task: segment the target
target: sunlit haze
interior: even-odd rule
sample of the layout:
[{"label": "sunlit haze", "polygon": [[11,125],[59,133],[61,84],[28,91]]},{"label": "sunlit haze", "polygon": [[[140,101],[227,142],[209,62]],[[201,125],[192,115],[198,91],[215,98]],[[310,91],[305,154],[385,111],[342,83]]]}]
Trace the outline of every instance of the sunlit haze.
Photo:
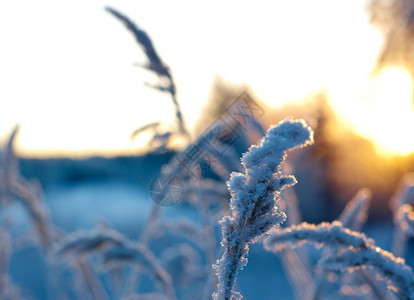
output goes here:
[{"label": "sunlit haze", "polygon": [[397,131],[412,132],[414,128],[411,77],[401,69],[388,69],[371,79],[370,74],[381,45],[381,34],[369,25],[362,1],[303,0],[266,2],[224,1],[195,2],[187,1],[38,1],[5,1],[0,3],[0,141],[4,141],[14,124],[20,123],[21,129],[17,142],[17,152],[23,156],[56,155],[106,155],[138,153],[146,140],[145,134],[131,143],[130,134],[136,128],[152,121],[174,122],[174,108],[168,97],[145,86],[143,82],[155,80],[149,73],[132,64],[144,62],[146,58],[132,36],[121,23],[105,12],[104,6],[111,6],[126,14],[150,35],[162,59],[170,66],[175,78],[180,102],[189,127],[194,125],[207,99],[213,79],[218,75],[230,82],[248,84],[258,97],[274,107],[290,101],[299,101],[310,93],[325,90],[330,97],[332,105],[357,132],[374,140],[381,151],[393,151],[403,154],[414,150],[414,139],[401,138]]}]

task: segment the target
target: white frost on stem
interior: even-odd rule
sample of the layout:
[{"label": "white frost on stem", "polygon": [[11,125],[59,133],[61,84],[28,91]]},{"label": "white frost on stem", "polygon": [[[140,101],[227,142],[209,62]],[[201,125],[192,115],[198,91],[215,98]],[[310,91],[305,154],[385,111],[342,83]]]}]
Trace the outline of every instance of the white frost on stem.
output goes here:
[{"label": "white frost on stem", "polygon": [[412,270],[409,266],[406,265],[404,259],[400,258],[396,258],[393,254],[373,245],[369,245],[369,248],[356,250],[354,249],[345,249],[338,254],[326,257],[320,261],[320,265],[325,268],[333,270],[342,270],[346,269],[350,272],[356,269],[364,268],[367,266],[375,267],[379,274],[378,279],[387,283],[388,289],[399,299],[405,299],[410,300],[414,299],[414,278]]},{"label": "white frost on stem", "polygon": [[285,159],[287,150],[307,145],[313,142],[313,131],[304,121],[287,119],[267,131],[267,135],[263,138],[259,146],[253,146],[242,156],[242,163],[245,169],[245,173],[232,173],[230,179],[227,183],[231,196],[230,205],[231,213],[220,221],[223,238],[221,245],[226,248],[223,256],[214,266],[219,281],[217,292],[213,294],[214,299],[228,299],[241,298],[240,294],[233,291],[233,287],[236,280],[237,272],[247,264],[248,244],[256,242],[261,236],[279,225],[286,219],[286,215],[278,210],[276,203],[280,196],[280,191],[284,188],[295,184],[296,180],[292,175],[284,176],[281,172],[281,164]]},{"label": "white frost on stem", "polygon": [[310,224],[306,222],[276,231],[272,232],[266,239],[264,242],[265,249],[273,252],[277,252],[287,248],[291,249],[299,246],[305,243],[312,243],[321,246],[339,247],[340,246],[361,249],[366,248],[375,242],[372,239],[368,238],[362,233],[356,232],[343,227],[341,222],[337,221],[331,222],[333,223],[324,222],[318,225]]},{"label": "white frost on stem", "polygon": [[265,248],[270,251],[277,252],[287,248],[293,248],[305,243],[312,243],[322,246],[328,246],[341,251],[332,253],[321,260],[320,265],[327,269],[342,270],[347,268],[351,271],[358,268],[364,268],[367,266],[374,266],[381,275],[379,279],[388,283],[388,289],[401,299],[414,299],[414,276],[411,268],[405,264],[404,259],[395,257],[394,255],[376,246],[373,240],[368,238],[363,233],[352,231],[343,227],[341,222],[335,221],[332,223],[323,223],[316,225],[306,223],[273,232],[264,242]]}]

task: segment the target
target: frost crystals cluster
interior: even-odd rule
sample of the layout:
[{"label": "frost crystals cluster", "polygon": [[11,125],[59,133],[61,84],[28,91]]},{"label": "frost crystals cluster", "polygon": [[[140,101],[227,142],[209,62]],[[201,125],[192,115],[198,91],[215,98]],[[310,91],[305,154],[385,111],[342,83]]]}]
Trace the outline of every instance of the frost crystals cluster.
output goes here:
[{"label": "frost crystals cluster", "polygon": [[284,187],[295,185],[296,179],[291,175],[281,175],[281,163],[285,160],[287,150],[313,143],[313,133],[311,129],[304,121],[286,119],[268,130],[266,135],[259,146],[253,146],[242,156],[242,163],[245,169],[245,173],[232,173],[230,179],[227,183],[231,196],[230,206],[231,214],[220,221],[223,236],[222,245],[226,249],[223,255],[214,267],[219,280],[217,293],[214,294],[214,299],[229,299],[239,297],[233,290],[238,270],[247,264],[248,244],[256,242],[259,237],[280,224],[286,219],[286,215],[278,210],[276,203],[280,196],[280,192]]}]

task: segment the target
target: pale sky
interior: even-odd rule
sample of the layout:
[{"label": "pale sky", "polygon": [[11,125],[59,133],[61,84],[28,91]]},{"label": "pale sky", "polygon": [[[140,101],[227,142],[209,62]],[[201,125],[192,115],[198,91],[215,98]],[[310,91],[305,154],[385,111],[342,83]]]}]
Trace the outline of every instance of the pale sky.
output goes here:
[{"label": "pale sky", "polygon": [[354,115],[343,103],[359,103],[361,94],[366,91],[367,75],[372,66],[381,43],[380,33],[368,25],[361,1],[351,0],[231,1],[102,1],[61,1],[53,0],[21,1],[0,1],[0,142],[9,133],[14,124],[21,123],[21,131],[17,141],[18,152],[26,157],[44,154],[63,155],[125,153],[136,153],[143,140],[130,142],[130,134],[135,128],[153,121],[173,122],[174,110],[168,96],[146,88],[144,81],[154,81],[152,75],[132,64],[145,62],[145,57],[132,36],[121,23],[105,12],[104,7],[108,5],[127,15],[149,34],[162,59],[170,66],[176,81],[178,95],[187,123],[193,126],[207,98],[213,78],[218,74],[231,83],[248,83],[259,97],[273,105],[300,99],[323,88],[336,97],[331,101],[347,115]]}]

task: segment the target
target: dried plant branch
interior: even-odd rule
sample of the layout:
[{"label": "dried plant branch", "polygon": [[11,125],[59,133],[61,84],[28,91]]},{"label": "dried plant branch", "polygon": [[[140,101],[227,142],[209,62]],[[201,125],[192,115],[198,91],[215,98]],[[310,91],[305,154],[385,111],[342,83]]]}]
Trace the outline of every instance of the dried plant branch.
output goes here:
[{"label": "dried plant branch", "polygon": [[19,126],[16,126],[10,136],[6,149],[6,153],[1,165],[3,165],[3,171],[0,175],[0,194],[5,195],[6,194],[21,201],[26,208],[35,227],[41,243],[46,251],[50,250],[54,241],[54,237],[53,228],[47,212],[44,206],[41,202],[38,195],[40,187],[29,182],[20,175],[17,158],[14,153],[14,142],[19,130]]},{"label": "dried plant branch", "polygon": [[414,172],[405,174],[398,187],[396,191],[392,197],[390,201],[390,205],[393,212],[393,217],[394,225],[392,247],[392,252],[397,256],[403,256],[406,249],[406,245],[407,241],[411,235],[410,230],[412,222],[410,221],[411,217],[410,211],[410,207],[414,206]]},{"label": "dried plant branch", "polygon": [[56,244],[54,251],[54,256],[56,260],[64,258],[69,259],[74,259],[80,255],[88,255],[101,252],[106,249],[112,247],[119,246],[127,242],[125,238],[119,232],[106,228],[99,228],[87,231],[83,230],[77,231],[66,236]]},{"label": "dried plant branch", "polygon": [[162,267],[159,261],[152,252],[142,244],[129,242],[130,243],[109,249],[102,254],[102,266],[105,268],[110,268],[123,263],[132,264],[136,264],[146,269],[154,281],[166,295],[168,295],[170,299],[176,299],[171,277]]},{"label": "dried plant branch", "polygon": [[404,204],[404,205],[400,207],[395,216],[394,222],[397,224],[408,237],[413,237],[414,235],[414,210],[412,205],[408,204]]},{"label": "dried plant branch", "polygon": [[164,62],[162,61],[154,47],[152,42],[148,35],[145,31],[141,29],[135,24],[127,17],[118,11],[110,7],[106,7],[106,11],[107,11],[123,23],[126,27],[134,36],[137,42],[141,47],[145,53],[149,61],[149,63],[144,67],[156,73],[160,76],[170,77],[171,76],[168,68]]},{"label": "dried plant branch", "polygon": [[369,189],[364,188],[364,189],[359,190],[357,194],[348,202],[345,208],[341,214],[338,218],[338,221],[340,221],[344,227],[348,228],[352,230],[357,231],[361,230],[366,221],[368,216],[369,202],[371,198],[371,193]]},{"label": "dried plant branch", "polygon": [[102,284],[97,277],[96,273],[92,268],[89,262],[83,257],[78,257],[77,261],[73,261],[74,266],[79,272],[83,278],[85,284],[87,289],[94,300],[101,300],[108,299],[108,295],[106,294],[105,289]]},{"label": "dried plant branch", "polygon": [[151,129],[155,131],[157,130],[157,128],[162,124],[159,122],[151,122],[153,123],[149,123],[136,129],[135,129],[131,135],[131,139],[135,138],[138,135],[147,130]]},{"label": "dried plant branch", "polygon": [[[55,260],[70,259],[79,262],[78,258],[80,258],[94,254],[101,256],[101,266],[105,268],[111,268],[126,262],[139,265],[147,271],[164,292],[168,295],[170,299],[175,299],[175,294],[171,279],[167,272],[163,269],[159,261],[150,250],[141,243],[132,242],[116,231],[108,228],[101,228],[88,231],[82,230],[69,235],[61,240],[55,249],[54,255]],[[88,266],[81,261],[80,268],[86,278],[91,278],[90,269],[82,269]],[[92,294],[97,295],[96,289],[98,290],[92,280],[89,280]]]},{"label": "dried plant branch", "polygon": [[[134,36],[137,42],[143,50],[148,59],[148,63],[142,66],[146,69],[155,73],[159,78],[160,84],[152,84],[146,83],[147,86],[162,92],[168,92],[174,105],[175,109],[176,120],[178,125],[178,132],[189,140],[191,139],[187,128],[185,122],[180,105],[177,98],[176,87],[172,74],[168,66],[162,60],[158,54],[150,38],[146,32],[140,28],[125,15],[111,7],[106,7],[106,11],[122,22],[125,26]],[[163,85],[162,83],[164,79],[167,79],[168,85]],[[167,144],[170,139],[166,139]]]}]

